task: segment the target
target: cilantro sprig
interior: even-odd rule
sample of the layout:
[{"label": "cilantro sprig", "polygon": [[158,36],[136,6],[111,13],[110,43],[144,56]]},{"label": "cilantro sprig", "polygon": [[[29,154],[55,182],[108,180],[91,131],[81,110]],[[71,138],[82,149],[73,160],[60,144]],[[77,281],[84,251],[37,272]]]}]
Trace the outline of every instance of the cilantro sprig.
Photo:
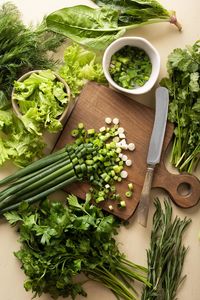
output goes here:
[{"label": "cilantro sprig", "polygon": [[200,158],[200,41],[197,41],[194,45],[183,49],[176,49],[169,55],[167,64],[169,76],[161,81],[161,85],[166,87],[169,89],[170,99],[168,119],[175,125],[173,146],[171,160],[172,164],[182,172],[183,171],[192,172],[196,168]]},{"label": "cilantro sprig", "polygon": [[[79,202],[75,196],[71,195],[67,198],[68,206],[56,201],[44,200],[37,208],[23,203],[18,211],[9,212],[4,215],[11,225],[18,224],[20,237],[21,249],[15,253],[16,257],[20,260],[23,269],[27,277],[24,286],[26,290],[34,292],[35,296],[39,296],[43,293],[48,293],[55,299],[61,296],[71,296],[74,300],[78,294],[85,296],[87,295],[82,284],[89,278],[102,283],[112,291],[118,299],[132,300],[136,299],[136,292],[133,285],[133,279],[148,285],[146,278],[147,270],[143,267],[136,265],[125,258],[124,254],[120,252],[117,243],[114,238],[120,223],[113,215],[105,215],[101,209],[95,206],[90,203],[90,194],[88,194],[85,202]],[[79,273],[84,275],[79,282],[76,277]]]}]

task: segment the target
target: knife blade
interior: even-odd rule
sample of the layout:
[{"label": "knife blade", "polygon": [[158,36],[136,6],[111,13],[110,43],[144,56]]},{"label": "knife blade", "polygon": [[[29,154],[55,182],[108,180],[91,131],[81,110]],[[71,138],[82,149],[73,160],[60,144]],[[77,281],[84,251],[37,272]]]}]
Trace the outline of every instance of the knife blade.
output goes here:
[{"label": "knife blade", "polygon": [[138,218],[138,222],[146,228],[147,222],[149,209],[150,193],[153,177],[155,167],[160,161],[161,154],[167,121],[168,108],[169,100],[169,96],[168,89],[161,87],[157,87],[155,95],[155,106],[156,106],[154,123],[152,132],[150,140],[147,158],[147,169],[144,182],[138,207],[137,212]]}]

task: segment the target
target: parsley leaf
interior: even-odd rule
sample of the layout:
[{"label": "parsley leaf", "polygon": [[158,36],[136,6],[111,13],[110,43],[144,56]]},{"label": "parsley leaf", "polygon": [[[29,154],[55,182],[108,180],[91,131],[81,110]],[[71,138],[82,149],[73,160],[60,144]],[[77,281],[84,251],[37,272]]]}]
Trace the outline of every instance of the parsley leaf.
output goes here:
[{"label": "parsley leaf", "polygon": [[18,221],[22,221],[22,219],[19,214],[15,211],[11,211],[13,212],[8,212],[4,214],[4,215],[9,223],[12,225],[15,225]]},{"label": "parsley leaf", "polygon": [[[74,300],[78,294],[87,296],[83,286],[86,277],[102,282],[106,286],[123,299],[136,299],[135,293],[129,290],[130,285],[127,282],[135,279],[147,284],[145,268],[137,266],[126,260],[124,254],[119,251],[117,243],[113,237],[116,233],[120,223],[114,216],[104,214],[102,210],[90,203],[91,196],[87,195],[87,202],[81,201],[80,203],[75,195],[71,195],[67,197],[68,207],[61,202],[46,200],[40,203],[38,207],[31,206],[16,212],[4,214],[8,221],[12,224],[18,223],[20,237],[21,249],[14,254],[19,260],[26,275],[27,279],[24,284],[25,290],[34,292],[34,296],[39,296],[44,293],[48,293],[55,299],[62,295],[64,297],[71,296]],[[78,281],[77,274],[81,278]]]}]

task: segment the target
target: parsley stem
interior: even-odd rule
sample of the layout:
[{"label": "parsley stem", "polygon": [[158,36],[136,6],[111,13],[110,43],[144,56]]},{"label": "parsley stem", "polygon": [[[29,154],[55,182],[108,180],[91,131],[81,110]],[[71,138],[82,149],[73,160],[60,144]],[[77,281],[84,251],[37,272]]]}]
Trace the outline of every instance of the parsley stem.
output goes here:
[{"label": "parsley stem", "polygon": [[146,285],[150,285],[149,284],[145,277],[140,275],[138,272],[134,272],[124,266],[120,264],[118,264],[120,265],[116,267],[118,271],[119,271],[124,274],[125,274],[131,279],[136,279],[146,284]]},{"label": "parsley stem", "polygon": [[121,261],[125,264],[138,270],[138,269],[146,273],[147,273],[148,269],[144,267],[134,263],[133,262],[128,260],[125,258],[121,258]]},{"label": "parsley stem", "polygon": [[117,294],[122,297],[126,300],[133,300],[137,299],[135,297],[123,283],[114,275],[103,267],[98,267],[91,271],[92,270],[89,270],[89,274],[92,274],[96,276],[91,278],[94,280],[98,279],[102,282],[103,280],[104,285],[108,287],[112,290]]}]

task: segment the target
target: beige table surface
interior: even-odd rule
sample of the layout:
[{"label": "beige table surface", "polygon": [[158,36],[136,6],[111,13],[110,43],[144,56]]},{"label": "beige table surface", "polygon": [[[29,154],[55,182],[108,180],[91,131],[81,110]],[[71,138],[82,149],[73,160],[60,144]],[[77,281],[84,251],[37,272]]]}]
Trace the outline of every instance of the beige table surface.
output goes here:
[{"label": "beige table surface", "polygon": [[[175,27],[167,23],[150,25],[133,31],[129,35],[141,36],[148,39],[158,50],[160,54],[162,64],[160,74],[161,79],[166,73],[166,62],[168,54],[175,48],[179,47],[183,47],[188,44],[193,44],[196,40],[200,38],[200,0],[192,0],[188,1],[178,0],[159,0],[165,7],[176,11],[179,19],[183,26],[182,34],[178,32]],[[0,300],[31,300],[32,294],[25,291],[23,287],[23,282],[25,278],[18,262],[12,253],[20,247],[17,241],[18,236],[14,228],[12,228],[5,222],[1,220],[0,227]],[[187,274],[187,279],[181,287],[178,294],[178,299],[183,300],[200,300],[200,241],[197,239],[200,232],[200,204],[191,209],[183,210],[173,205],[174,209],[174,213],[182,217],[187,216],[192,218],[192,223],[186,233],[184,239],[184,243],[189,246],[189,250],[184,267],[184,273]],[[128,257],[137,263],[146,265],[146,254],[145,249],[149,248],[149,244],[152,216],[154,208],[151,203],[148,227],[144,228],[138,225],[135,217],[128,227],[122,227],[119,234],[118,239],[121,243],[120,247]],[[23,19],[26,24],[33,23],[41,20],[43,15],[63,7],[78,4],[91,4],[90,1],[66,0],[16,0],[12,2],[17,4],[22,13]],[[93,282],[89,282],[85,286],[88,293],[88,300],[101,300],[99,299],[111,300],[116,298],[107,289]],[[137,100],[152,107],[154,106],[153,91],[152,92]],[[162,199],[167,196],[162,190],[154,189],[151,194],[151,198],[158,196]],[[11,172],[12,167],[8,164],[0,169],[0,178]],[[51,299],[50,295],[44,295],[39,299],[44,300]],[[196,174],[199,178],[200,173],[199,169]],[[56,136],[51,136],[52,143]],[[77,296],[77,300],[85,299]],[[0,0],[0,4],[6,1]]]}]

